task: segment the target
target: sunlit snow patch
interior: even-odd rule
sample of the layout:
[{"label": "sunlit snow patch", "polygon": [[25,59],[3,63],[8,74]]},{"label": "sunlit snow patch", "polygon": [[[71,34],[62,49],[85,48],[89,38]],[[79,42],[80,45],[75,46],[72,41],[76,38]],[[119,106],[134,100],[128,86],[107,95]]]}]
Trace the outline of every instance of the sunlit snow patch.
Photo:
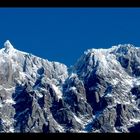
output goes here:
[{"label": "sunlit snow patch", "polygon": [[3,101],[6,103],[13,104],[15,104],[15,101],[12,99],[7,99]]},{"label": "sunlit snow patch", "polygon": [[52,86],[55,92],[59,99],[62,98],[62,93],[58,87],[56,85],[52,84]]}]

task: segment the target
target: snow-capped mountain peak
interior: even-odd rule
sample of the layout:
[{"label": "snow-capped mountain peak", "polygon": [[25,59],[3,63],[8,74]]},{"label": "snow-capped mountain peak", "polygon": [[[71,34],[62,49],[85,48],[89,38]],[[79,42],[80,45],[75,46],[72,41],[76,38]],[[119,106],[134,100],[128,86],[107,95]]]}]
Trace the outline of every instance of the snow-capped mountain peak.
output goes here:
[{"label": "snow-capped mountain peak", "polygon": [[4,52],[8,53],[13,50],[14,50],[14,48],[12,44],[11,44],[9,40],[6,40],[5,44],[4,42]]}]

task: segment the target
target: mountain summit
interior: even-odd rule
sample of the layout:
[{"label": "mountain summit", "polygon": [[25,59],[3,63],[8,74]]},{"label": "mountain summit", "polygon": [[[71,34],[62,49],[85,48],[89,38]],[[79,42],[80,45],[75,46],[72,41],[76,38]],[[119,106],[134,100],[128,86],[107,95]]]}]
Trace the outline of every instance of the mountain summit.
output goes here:
[{"label": "mountain summit", "polygon": [[118,45],[108,49],[89,49],[82,55],[69,71],[66,65],[58,62],[49,62],[49,61],[38,57],[15,49],[8,40],[4,43],[4,47],[0,51],[0,128],[0,132],[30,132],[42,132],[46,133],[63,132],[67,133],[80,132],[98,132],[102,133],[111,132],[139,132],[140,120],[140,52],[140,48],[134,46],[130,44]]},{"label": "mountain summit", "polygon": [[6,54],[7,53],[12,50],[14,49],[13,45],[11,44],[9,40],[7,40],[4,44]]}]

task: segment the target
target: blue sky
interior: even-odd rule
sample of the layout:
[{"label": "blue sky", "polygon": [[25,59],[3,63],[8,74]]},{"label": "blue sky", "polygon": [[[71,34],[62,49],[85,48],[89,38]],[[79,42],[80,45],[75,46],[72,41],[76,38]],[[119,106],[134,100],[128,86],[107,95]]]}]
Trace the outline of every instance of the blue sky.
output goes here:
[{"label": "blue sky", "polygon": [[14,47],[22,51],[28,52],[51,61],[58,61],[64,63],[69,66],[74,64],[78,58],[82,55],[84,51],[90,48],[108,48],[112,46],[112,45],[130,43],[140,47],[140,8],[0,8],[0,45],[2,49],[4,43],[8,38]]}]

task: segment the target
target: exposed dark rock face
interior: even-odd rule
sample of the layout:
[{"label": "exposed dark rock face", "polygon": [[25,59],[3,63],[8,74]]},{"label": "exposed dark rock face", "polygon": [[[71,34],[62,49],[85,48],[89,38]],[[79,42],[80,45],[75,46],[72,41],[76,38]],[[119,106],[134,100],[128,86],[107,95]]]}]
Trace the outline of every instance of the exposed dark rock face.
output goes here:
[{"label": "exposed dark rock face", "polygon": [[138,133],[140,132],[140,123],[138,123],[133,126],[129,128],[129,131],[133,133],[139,132]]},{"label": "exposed dark rock face", "polygon": [[27,53],[21,52],[13,48],[9,41],[7,41],[4,48],[0,50],[0,128],[0,132],[21,132],[25,133],[29,132],[40,133],[38,132],[49,133],[58,133],[63,132],[67,133],[80,132],[99,132],[103,133],[124,132],[139,132],[140,112],[140,57],[140,49],[128,44],[115,46],[109,49],[93,49],[86,51],[77,62],[69,71],[64,64],[56,62],[50,62],[48,61]]},{"label": "exposed dark rock face", "polygon": [[116,110],[113,108],[109,109],[107,108],[102,111],[104,112],[99,112],[99,115],[98,113],[93,124],[93,127],[96,131],[96,129],[99,130],[104,133],[107,132],[114,132],[114,127],[116,119]]}]

